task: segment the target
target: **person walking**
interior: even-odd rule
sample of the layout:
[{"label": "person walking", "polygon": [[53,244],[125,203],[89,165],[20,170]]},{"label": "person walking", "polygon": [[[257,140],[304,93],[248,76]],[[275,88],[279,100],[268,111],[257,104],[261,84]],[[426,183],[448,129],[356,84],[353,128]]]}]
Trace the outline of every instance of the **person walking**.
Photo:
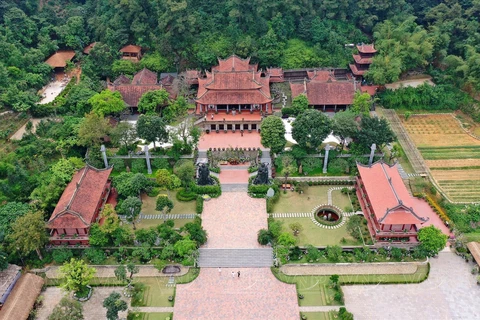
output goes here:
[{"label": "person walking", "polygon": [[231,272],[232,278],[235,278],[235,272],[233,271]]},{"label": "person walking", "polygon": [[237,272],[238,278],[240,278],[240,271]]},{"label": "person walking", "polygon": [[220,277],[221,274],[221,267],[218,267],[218,271]]}]

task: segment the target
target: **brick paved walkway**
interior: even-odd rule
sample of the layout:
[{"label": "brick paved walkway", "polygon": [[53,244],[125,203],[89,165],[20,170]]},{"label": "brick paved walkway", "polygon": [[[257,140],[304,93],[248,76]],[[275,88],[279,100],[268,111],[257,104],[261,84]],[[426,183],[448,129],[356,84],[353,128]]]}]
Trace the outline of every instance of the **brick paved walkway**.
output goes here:
[{"label": "brick paved walkway", "polygon": [[356,320],[397,320],[435,319],[439,320],[462,319],[468,320],[480,319],[480,288],[476,284],[475,276],[470,273],[472,266],[446,249],[445,251],[440,253],[438,258],[431,259],[431,268],[429,278],[420,284],[380,285],[359,285],[342,287],[345,294],[346,308],[354,314]]},{"label": "brick paved walkway", "polygon": [[[223,269],[220,274],[216,268],[202,268],[198,278],[190,284],[178,285],[176,289],[176,300],[174,308],[174,319],[179,320],[200,320],[204,319],[208,320],[223,319],[233,320],[258,319],[299,319],[299,310],[295,285],[291,285],[280,282],[274,277],[269,268]],[[241,278],[231,278],[231,271],[237,271],[241,270]]]},{"label": "brick paved walkway", "polygon": [[246,148],[261,148],[262,146],[260,142],[261,138],[259,132],[244,132],[243,137],[239,131],[234,133],[230,131],[226,133],[222,132],[217,133],[212,131],[210,134],[204,134],[200,137],[198,145],[198,150],[207,150],[210,148],[217,148],[221,147],[226,148],[233,148],[237,147]]},{"label": "brick paved walkway", "polygon": [[390,263],[362,263],[340,264],[297,265],[293,264],[289,265],[283,265],[280,269],[282,272],[288,275],[331,275],[335,274],[342,275],[373,274],[412,274],[416,272],[418,265],[425,263],[417,262],[408,262],[400,263],[392,262]]},{"label": "brick paved walkway", "polygon": [[[138,265],[139,271],[134,277],[148,277],[167,276],[171,275],[164,275],[157,269],[152,265]],[[96,270],[95,276],[101,278],[115,278],[114,270],[119,266],[117,265],[112,266],[105,265],[101,266],[93,266]],[[45,273],[48,278],[53,279],[62,277],[63,276],[59,273],[58,266],[50,266]],[[181,267],[181,272],[176,274],[176,276],[185,275],[188,271],[188,267],[179,266]]]},{"label": "brick paved walkway", "polygon": [[256,199],[249,197],[247,193],[243,192],[230,192],[222,194],[219,198],[213,199],[204,203],[204,210],[202,214],[202,224],[208,235],[208,239],[205,248],[255,248],[262,247],[258,244],[257,237],[258,229],[267,228],[267,221],[266,204],[265,199]]}]

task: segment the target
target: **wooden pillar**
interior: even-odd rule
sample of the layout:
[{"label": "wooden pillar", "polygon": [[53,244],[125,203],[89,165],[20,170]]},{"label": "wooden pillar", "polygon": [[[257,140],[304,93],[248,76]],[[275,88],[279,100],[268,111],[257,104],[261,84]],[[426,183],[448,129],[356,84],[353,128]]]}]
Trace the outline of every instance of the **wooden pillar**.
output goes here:
[{"label": "wooden pillar", "polygon": [[238,107],[238,111],[241,112],[241,105],[239,103]]},{"label": "wooden pillar", "polygon": [[323,106],[323,112],[327,111],[326,110],[326,106],[324,104]]},{"label": "wooden pillar", "polygon": [[229,105],[227,103],[227,114],[229,111]]}]

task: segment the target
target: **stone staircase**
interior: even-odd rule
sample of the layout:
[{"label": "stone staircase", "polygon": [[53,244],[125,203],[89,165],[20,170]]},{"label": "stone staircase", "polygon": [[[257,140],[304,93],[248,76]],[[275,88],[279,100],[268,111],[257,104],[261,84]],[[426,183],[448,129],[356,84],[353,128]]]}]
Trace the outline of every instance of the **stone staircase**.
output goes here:
[{"label": "stone staircase", "polygon": [[221,188],[222,192],[247,192],[248,190],[248,183],[223,183],[222,185],[221,183]]},{"label": "stone staircase", "polygon": [[199,258],[198,263],[199,267],[210,267],[214,268],[219,267],[232,268],[236,267],[241,268],[250,268],[271,267],[273,264],[273,248],[241,249],[221,249],[199,248]]}]

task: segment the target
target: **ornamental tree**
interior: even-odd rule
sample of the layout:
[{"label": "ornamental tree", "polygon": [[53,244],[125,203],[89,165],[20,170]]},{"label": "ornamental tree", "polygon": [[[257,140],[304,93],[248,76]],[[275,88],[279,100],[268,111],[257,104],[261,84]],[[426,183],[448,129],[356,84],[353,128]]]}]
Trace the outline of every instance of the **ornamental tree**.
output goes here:
[{"label": "ornamental tree", "polygon": [[137,122],[136,126],[136,130],[139,137],[149,142],[153,142],[155,149],[155,144],[158,140],[158,142],[163,143],[168,141],[168,133],[164,122],[161,117],[153,115],[140,115]]},{"label": "ornamental tree", "polygon": [[346,138],[350,137],[354,137],[358,131],[359,125],[355,120],[356,116],[355,113],[348,111],[342,111],[344,112],[339,112],[334,115],[332,125],[333,133],[341,138],[342,150],[345,143]]},{"label": "ornamental tree", "polygon": [[128,305],[125,301],[121,299],[121,295],[117,292],[113,292],[104,300],[103,305],[107,310],[106,316],[107,320],[117,320],[118,318],[118,314],[120,311],[124,311],[128,309]]},{"label": "ornamental tree", "polygon": [[116,125],[116,127],[112,129],[110,135],[113,143],[117,145],[123,145],[127,151],[130,147],[137,139],[137,135],[136,128],[131,124],[127,122],[121,122]]},{"label": "ornamental tree", "polygon": [[301,94],[292,99],[292,107],[295,112],[296,115],[300,115],[301,114],[306,110],[308,109],[309,103],[307,96],[305,94]]},{"label": "ornamental tree", "polygon": [[121,112],[125,109],[125,104],[120,93],[117,91],[113,92],[109,90],[105,90],[99,93],[98,93],[91,97],[88,101],[92,106],[92,111],[98,115],[102,117],[106,115],[117,114]]},{"label": "ornamental tree", "polygon": [[441,250],[445,247],[447,240],[447,235],[443,234],[441,230],[432,225],[419,229],[417,236],[421,243],[421,247],[427,252],[429,256],[435,256]]},{"label": "ornamental tree", "polygon": [[179,166],[173,169],[175,173],[181,181],[183,186],[187,189],[188,189],[193,181],[195,176],[196,170],[192,162],[184,162]]},{"label": "ornamental tree", "polygon": [[124,265],[119,265],[114,271],[115,276],[117,279],[118,280],[124,282],[126,281],[127,277],[126,269]]},{"label": "ornamental tree", "polygon": [[96,271],[96,269],[88,266],[84,260],[72,258],[70,262],[66,262],[64,265],[59,268],[60,272],[64,275],[62,287],[66,290],[72,292],[78,292],[84,290],[85,288],[93,278]]},{"label": "ornamental tree", "polygon": [[123,214],[127,217],[127,221],[131,222],[133,225],[133,229],[136,230],[135,221],[140,213],[141,212],[142,202],[138,197],[129,196],[129,197],[122,202],[121,206],[121,210]]},{"label": "ornamental tree", "polygon": [[166,217],[165,215],[169,213],[173,208],[174,207],[174,203],[170,200],[168,196],[164,194],[161,194],[157,196],[156,203],[156,210],[160,211],[164,215],[165,221]]},{"label": "ornamental tree", "polygon": [[296,118],[292,125],[292,136],[302,148],[314,150],[320,145],[331,132],[331,121],[325,114],[313,109],[307,110]]},{"label": "ornamental tree", "polygon": [[261,142],[263,146],[270,148],[273,153],[278,153],[282,151],[286,143],[285,134],[285,127],[280,117],[274,116],[267,116],[262,122],[260,127],[261,129]]},{"label": "ornamental tree", "polygon": [[362,114],[360,115],[368,116],[371,108],[372,102],[370,94],[366,93],[361,93],[360,91],[356,91],[354,95],[352,106],[350,107],[350,111],[357,115]]},{"label": "ornamental tree", "polygon": [[111,128],[107,120],[103,116],[93,112],[91,112],[85,116],[79,127],[78,134],[78,143],[81,145],[90,147],[95,145],[95,147],[100,145],[102,141],[101,139],[109,133]]}]

